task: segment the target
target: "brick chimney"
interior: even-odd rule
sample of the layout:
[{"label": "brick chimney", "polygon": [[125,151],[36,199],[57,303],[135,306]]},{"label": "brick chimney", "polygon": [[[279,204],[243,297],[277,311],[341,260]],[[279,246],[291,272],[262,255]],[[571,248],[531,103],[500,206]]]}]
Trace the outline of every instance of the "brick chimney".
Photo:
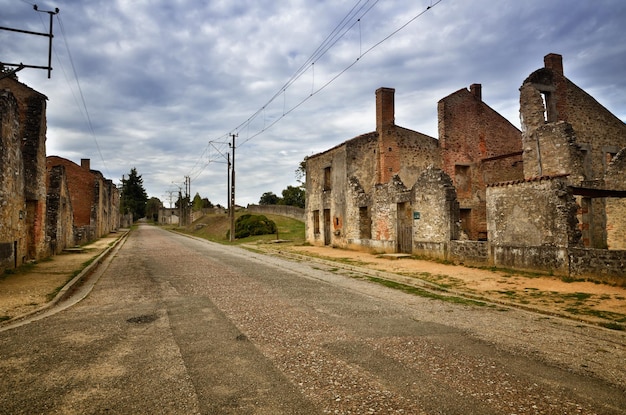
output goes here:
[{"label": "brick chimney", "polygon": [[394,101],[395,89],[382,87],[376,90],[376,130],[380,132],[385,127],[394,125],[395,121],[395,116]]},{"label": "brick chimney", "polygon": [[86,170],[89,171],[90,171],[90,159],[81,159],[81,167]]},{"label": "brick chimney", "polygon": [[562,55],[553,53],[544,56],[544,68],[550,69],[559,74],[562,75],[564,74],[563,67]]},{"label": "brick chimney", "polygon": [[476,97],[479,101],[482,101],[482,85],[480,84],[475,83],[470,85],[470,91],[472,95]]}]

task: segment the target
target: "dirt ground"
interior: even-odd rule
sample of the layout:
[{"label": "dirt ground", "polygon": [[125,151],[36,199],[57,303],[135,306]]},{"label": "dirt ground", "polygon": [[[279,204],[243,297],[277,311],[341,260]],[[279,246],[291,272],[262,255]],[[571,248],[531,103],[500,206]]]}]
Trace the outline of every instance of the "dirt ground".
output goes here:
[{"label": "dirt ground", "polygon": [[454,293],[469,294],[473,297],[540,311],[549,314],[556,314],[583,321],[598,323],[615,328],[626,328],[626,288],[585,281],[567,282],[559,277],[511,271],[499,271],[444,264],[407,257],[385,256],[326,247],[304,246],[280,247],[280,249],[354,265],[402,275],[433,283],[447,291]]},{"label": "dirt ground", "polygon": [[[626,288],[617,287],[589,282],[566,282],[558,277],[490,270],[450,265],[404,257],[384,256],[327,247],[297,246],[278,244],[268,244],[263,247],[268,249],[305,255],[313,259],[318,258],[335,261],[339,270],[343,265],[363,267],[397,275],[415,282],[428,281],[447,292],[535,310],[548,314],[556,314],[583,321],[600,324],[614,328],[626,328]],[[113,233],[78,250],[61,254],[13,273],[0,275],[0,322],[31,312],[47,304],[57,292],[93,259],[99,255],[124,234]]]}]

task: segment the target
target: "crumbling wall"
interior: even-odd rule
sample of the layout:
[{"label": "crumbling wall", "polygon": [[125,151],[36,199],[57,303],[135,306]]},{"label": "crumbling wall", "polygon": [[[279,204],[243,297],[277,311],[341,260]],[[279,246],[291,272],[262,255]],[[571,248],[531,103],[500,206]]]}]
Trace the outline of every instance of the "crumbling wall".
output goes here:
[{"label": "crumbling wall", "polygon": [[482,85],[472,84],[470,90],[463,88],[438,101],[438,124],[442,163],[442,168],[452,179],[455,186],[460,207],[462,210],[461,225],[464,232],[470,240],[485,240],[487,236],[485,197],[485,187],[487,183],[523,179],[521,132],[507,120],[482,101]]},{"label": "crumbling wall", "polygon": [[370,244],[371,248],[379,252],[396,252],[398,235],[397,231],[398,215],[398,203],[410,202],[410,191],[404,184],[396,174],[388,183],[382,184],[377,184],[371,191],[371,232],[372,236]]},{"label": "crumbling wall", "polygon": [[562,273],[568,273],[568,263],[567,248],[580,246],[580,233],[576,217],[577,205],[571,190],[568,186],[566,177],[549,177],[490,185],[487,189],[487,214],[491,249],[490,260],[494,265],[527,269],[551,270]]},{"label": "crumbling wall", "polygon": [[46,167],[45,163],[46,121],[46,97],[33,89],[11,77],[0,78],[0,89],[10,90],[17,101],[18,107],[18,136],[20,140],[15,144],[22,154],[24,187],[22,192],[24,196],[26,205],[22,217],[25,223],[24,236],[27,251],[22,254],[24,260],[35,260],[40,259],[47,254],[48,249],[45,236],[46,192]]},{"label": "crumbling wall", "polygon": [[451,179],[443,170],[430,166],[419,176],[412,189],[413,198],[412,202],[413,214],[413,235],[414,247],[413,252],[419,255],[426,255],[446,259],[449,241],[459,238],[459,208],[455,189]]},{"label": "crumbling wall", "polygon": [[90,169],[89,159],[82,159],[80,166],[69,160],[56,156],[49,156],[46,161],[49,169],[55,166],[63,166],[65,171],[73,211],[74,239],[75,244],[82,244],[90,242],[118,228],[120,219],[119,212],[119,193],[111,181],[106,180],[100,172]]},{"label": "crumbling wall", "polygon": [[73,229],[73,213],[66,175],[64,166],[52,166],[48,172],[47,220],[47,236],[49,240],[50,252],[53,255],[61,253],[64,249],[75,245]]},{"label": "crumbling wall", "polygon": [[306,198],[305,207],[307,218],[305,229],[307,241],[315,245],[323,245],[344,246],[346,242],[344,238],[343,226],[345,218],[345,194],[347,186],[346,165],[346,147],[345,143],[328,151],[307,159],[306,170]]},{"label": "crumbling wall", "polygon": [[569,276],[573,278],[584,278],[591,281],[624,287],[626,287],[626,250],[613,251],[583,248],[573,248],[569,250],[569,261],[570,267],[569,272]]},{"label": "crumbling wall", "polygon": [[9,268],[20,266],[26,258],[27,253],[26,224],[25,218],[26,212],[24,173],[24,167],[19,136],[19,112],[17,99],[10,91],[0,88],[0,273]]},{"label": "crumbling wall", "polygon": [[[588,94],[565,77],[563,71],[562,56],[555,54],[549,54],[544,59],[545,63],[544,67],[532,73],[524,82],[520,90],[520,114],[522,125],[524,148],[524,169],[526,178],[537,177],[543,175],[569,174],[568,181],[570,185],[588,189],[612,190],[605,187],[604,176],[612,159],[622,148],[626,147],[626,124],[611,113]],[[579,203],[581,207],[579,215],[584,244],[588,247],[606,249],[609,245],[608,239],[609,227],[607,209],[614,209],[614,202],[609,202],[597,192],[587,192],[590,196],[579,197]]]},{"label": "crumbling wall", "polygon": [[[608,249],[613,250],[626,250],[626,198],[611,197],[606,199],[607,235],[607,241]],[[619,191],[626,191],[626,149],[622,149],[613,159],[609,165],[607,171],[605,178],[605,183],[606,187]]]}]

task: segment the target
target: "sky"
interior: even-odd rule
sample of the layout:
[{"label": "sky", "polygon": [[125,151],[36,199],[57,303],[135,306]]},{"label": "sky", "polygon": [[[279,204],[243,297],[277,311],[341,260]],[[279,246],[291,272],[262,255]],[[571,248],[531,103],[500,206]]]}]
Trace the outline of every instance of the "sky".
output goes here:
[{"label": "sky", "polygon": [[[482,100],[519,128],[519,87],[528,75],[543,66],[543,57],[550,52],[563,55],[564,74],[622,120],[626,120],[626,2],[622,0],[129,0],[0,0],[0,26],[36,32],[49,32],[49,11],[60,10],[53,18],[53,46],[51,79],[46,70],[26,68],[17,73],[20,81],[47,96],[47,152],[80,163],[81,158],[91,159],[91,167],[118,184],[135,167],[149,196],[159,198],[168,208],[189,177],[192,197],[197,193],[216,204],[227,205],[227,157],[235,134],[235,170],[236,204],[256,204],[265,191],[280,195],[286,187],[299,185],[295,172],[305,157],[322,152],[354,137],[375,130],[375,90],[381,87],[395,88],[396,124],[437,138],[437,101],[474,83],[482,84]],[[47,66],[48,38],[0,30],[0,62]]]}]

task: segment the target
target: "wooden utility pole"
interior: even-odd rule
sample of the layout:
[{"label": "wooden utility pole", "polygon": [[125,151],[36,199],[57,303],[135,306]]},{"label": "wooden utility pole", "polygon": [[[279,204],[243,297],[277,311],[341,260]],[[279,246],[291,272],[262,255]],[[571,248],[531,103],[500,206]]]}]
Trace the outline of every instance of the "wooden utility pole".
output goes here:
[{"label": "wooden utility pole", "polygon": [[235,147],[235,139],[237,136],[237,134],[231,134],[232,140],[232,144],[230,144],[232,151],[231,177],[230,186],[230,208],[229,212],[230,216],[230,241],[234,243],[235,237]]}]

